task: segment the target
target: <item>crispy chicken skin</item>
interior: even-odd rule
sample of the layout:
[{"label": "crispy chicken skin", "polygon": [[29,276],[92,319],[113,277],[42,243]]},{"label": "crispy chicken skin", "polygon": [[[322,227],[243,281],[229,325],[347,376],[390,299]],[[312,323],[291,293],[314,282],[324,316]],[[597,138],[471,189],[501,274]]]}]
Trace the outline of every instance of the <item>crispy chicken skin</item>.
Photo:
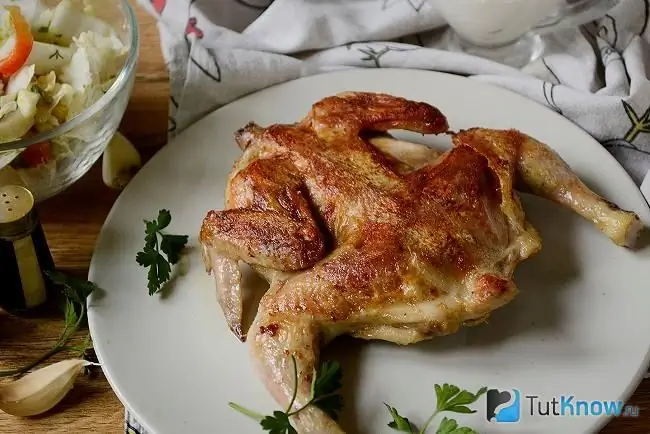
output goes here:
[{"label": "crispy chicken skin", "polygon": [[[630,247],[641,225],[637,215],[620,209],[589,190],[551,148],[518,131],[476,128],[452,134],[454,147],[442,154],[425,146],[397,141],[384,133],[390,129],[404,129],[427,134],[449,133],[447,120],[441,112],[430,105],[383,94],[347,92],[318,101],[304,119],[293,125],[274,125],[264,128],[252,123],[235,133],[243,153],[228,179],[225,210],[208,212],[200,232],[206,269],[216,276],[218,298],[230,327],[241,340],[247,339],[241,327],[242,299],[238,261],[247,262],[271,283],[262,299],[247,341],[261,379],[279,404],[286,406],[291,398],[293,386],[291,354],[296,358],[299,373],[296,409],[309,399],[312,372],[318,361],[320,348],[337,336],[346,334],[365,339],[379,339],[405,345],[456,332],[461,326],[483,322],[492,311],[508,303],[518,291],[512,277],[517,264],[541,250],[541,239],[526,219],[514,186],[525,185],[532,192],[576,211],[618,244]],[[343,433],[338,424],[317,408],[310,407],[293,417],[299,433]]]}]

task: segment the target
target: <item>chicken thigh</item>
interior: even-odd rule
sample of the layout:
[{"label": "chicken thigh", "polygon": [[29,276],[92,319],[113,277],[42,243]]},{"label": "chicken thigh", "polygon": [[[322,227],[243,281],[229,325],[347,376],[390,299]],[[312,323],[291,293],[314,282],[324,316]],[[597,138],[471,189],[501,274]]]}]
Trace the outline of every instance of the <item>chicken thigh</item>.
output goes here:
[{"label": "chicken thigh", "polygon": [[[247,338],[242,326],[242,295],[238,261],[246,262],[269,281],[270,287],[261,300],[247,339],[253,360],[266,387],[280,405],[288,405],[294,388],[292,354],[298,369],[296,409],[308,402],[313,370],[318,363],[320,348],[343,333],[365,339],[379,339],[404,345],[456,332],[461,326],[482,323],[492,311],[508,303],[518,292],[512,276],[517,264],[540,250],[542,240],[527,220],[514,187],[520,186],[581,214],[618,245],[631,246],[641,225],[637,215],[620,209],[589,190],[551,148],[518,131],[476,128],[452,134],[444,115],[433,106],[384,94],[347,92],[318,101],[306,117],[296,124],[264,127],[251,123],[236,133],[236,140],[243,151],[228,180],[225,211],[209,211],[199,232],[207,270],[215,275],[218,297],[229,326],[242,341]],[[454,147],[442,154],[422,145],[400,142],[383,133],[391,129],[404,129],[425,134],[451,134]],[[325,413],[312,405],[294,416],[293,424],[301,433],[342,433],[342,429]]]}]

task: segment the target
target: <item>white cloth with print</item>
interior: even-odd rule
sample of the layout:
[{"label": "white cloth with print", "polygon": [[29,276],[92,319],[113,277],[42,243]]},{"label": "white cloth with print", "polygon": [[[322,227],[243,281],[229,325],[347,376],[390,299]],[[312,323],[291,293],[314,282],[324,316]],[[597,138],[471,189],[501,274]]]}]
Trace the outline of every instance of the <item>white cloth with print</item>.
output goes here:
[{"label": "white cloth with print", "polygon": [[[325,71],[355,67],[415,68],[455,73],[507,88],[546,105],[563,115],[588,132],[615,156],[639,186],[650,176],[650,31],[648,24],[650,0],[624,0],[604,18],[581,28],[562,31],[548,38],[548,47],[542,59],[520,70],[479,58],[439,49],[445,23],[432,5],[432,0],[274,0],[139,0],[158,20],[163,53],[171,76],[170,132],[172,136],[215,109],[244,95],[274,84]],[[127,415],[133,432],[142,431],[135,421]],[[643,190],[650,190],[650,180],[646,180]]]}]

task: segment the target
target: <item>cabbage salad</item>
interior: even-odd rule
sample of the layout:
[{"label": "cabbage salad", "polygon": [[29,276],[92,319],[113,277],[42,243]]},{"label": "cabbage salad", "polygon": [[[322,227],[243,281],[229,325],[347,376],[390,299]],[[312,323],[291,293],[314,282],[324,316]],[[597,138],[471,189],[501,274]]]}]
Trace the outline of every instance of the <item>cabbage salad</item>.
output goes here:
[{"label": "cabbage salad", "polygon": [[[125,61],[129,49],[118,39],[114,30],[105,22],[94,16],[92,8],[80,1],[62,0],[54,9],[38,3],[31,19],[16,3],[3,7],[0,27],[0,143],[21,139],[50,130],[71,119],[98,100],[111,86]],[[0,169],[8,163],[24,178],[41,178],[55,175],[57,160],[75,155],[83,144],[82,138],[70,134],[28,147],[23,151],[0,153]]]}]

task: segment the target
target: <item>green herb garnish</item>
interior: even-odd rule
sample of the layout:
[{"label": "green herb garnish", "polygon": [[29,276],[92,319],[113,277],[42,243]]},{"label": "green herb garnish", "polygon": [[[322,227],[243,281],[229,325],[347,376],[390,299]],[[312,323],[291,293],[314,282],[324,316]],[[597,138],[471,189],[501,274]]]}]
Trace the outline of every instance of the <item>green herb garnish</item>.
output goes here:
[{"label": "green herb garnish", "polygon": [[170,211],[163,209],[159,211],[157,219],[152,221],[144,220],[145,226],[145,245],[142,251],[138,252],[136,258],[137,263],[145,268],[149,266],[148,277],[148,285],[149,295],[156,294],[170,278],[171,272],[171,266],[176,264],[180,259],[180,254],[188,242],[188,235],[172,235],[163,233],[162,230],[168,227],[171,222],[171,216]]},{"label": "green herb garnish", "polygon": [[444,417],[441,422],[436,434],[478,434],[478,432],[468,427],[459,427],[457,421]]},{"label": "green herb garnish", "polygon": [[385,403],[384,404],[387,408],[393,420],[387,425],[397,431],[409,433],[414,433],[417,429],[414,424],[411,423],[408,418],[402,417],[395,408]]},{"label": "green herb garnish", "polygon": [[274,411],[272,415],[264,416],[233,402],[227,403],[231,408],[257,421],[261,426],[263,430],[268,431],[272,434],[297,434],[296,429],[290,424],[290,417],[295,415],[312,405],[316,406],[325,412],[336,421],[338,412],[343,407],[343,400],[338,391],[341,386],[342,371],[338,362],[323,362],[318,370],[314,369],[311,387],[311,395],[309,400],[304,406],[292,411],[296,397],[298,385],[298,374],[295,356],[292,355],[294,386],[293,396],[285,411]]},{"label": "green herb garnish", "polygon": [[[457,386],[446,384],[440,385],[435,383],[434,387],[436,395],[436,408],[427,420],[422,428],[418,431],[417,427],[406,418],[400,415],[395,408],[387,404],[385,404],[393,420],[387,425],[397,431],[413,434],[424,434],[438,414],[444,412],[469,414],[477,412],[467,406],[477,401],[479,397],[487,391],[487,388],[483,387],[474,394],[466,390],[462,390]],[[444,417],[440,424],[436,434],[479,434],[474,430],[467,427],[459,427],[457,421]]]},{"label": "green herb garnish", "polygon": [[71,350],[79,352],[81,357],[90,345],[90,337],[88,334],[83,343],[76,346],[69,346],[68,344],[84,321],[86,316],[86,299],[97,287],[94,283],[73,277],[57,271],[46,271],[45,274],[52,282],[61,286],[65,297],[64,322],[64,328],[54,346],[48,351],[36,359],[21,367],[15,369],[0,371],[0,377],[7,377],[20,376],[48,359],[59,352]]}]

